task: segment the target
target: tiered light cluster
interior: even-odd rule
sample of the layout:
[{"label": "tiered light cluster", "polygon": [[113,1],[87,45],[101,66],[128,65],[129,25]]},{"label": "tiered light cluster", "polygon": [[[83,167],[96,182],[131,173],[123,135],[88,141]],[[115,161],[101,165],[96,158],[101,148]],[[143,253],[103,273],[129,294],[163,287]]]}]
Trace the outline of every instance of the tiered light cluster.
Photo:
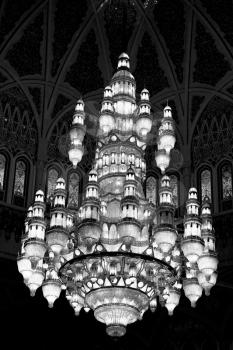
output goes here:
[{"label": "tiered light cluster", "polygon": [[[112,336],[120,336],[124,334],[127,325],[141,318],[148,308],[155,312],[158,302],[167,309],[170,316],[179,302],[182,286],[193,307],[204,289],[207,295],[216,281],[217,258],[215,251],[215,242],[212,225],[210,203],[206,197],[200,210],[196,189],[190,188],[186,208],[186,214],[184,220],[184,234],[178,234],[174,220],[175,210],[169,176],[162,175],[158,205],[153,207],[144,196],[142,183],[146,175],[146,166],[144,156],[148,135],[152,126],[151,108],[148,89],[142,90],[138,107],[135,100],[136,83],[130,71],[129,56],[123,53],[119,58],[118,69],[109,86],[105,88],[99,120],[98,143],[94,165],[89,175],[82,204],[78,212],[71,211],[66,205],[66,196],[65,181],[58,178],[49,221],[46,225],[44,195],[40,190],[36,192],[34,205],[29,208],[25,224],[25,234],[22,240],[22,246],[18,261],[18,268],[33,296],[40,285],[50,307],[59,296],[62,288],[66,290],[66,297],[77,316],[82,308],[86,311],[92,309],[97,320],[106,324],[108,334]],[[166,105],[158,136],[158,150],[156,154],[157,165],[164,173],[169,164],[171,150],[175,144],[175,135],[171,109]],[[85,132],[84,121],[85,117],[83,100],[79,100],[75,110],[73,124],[70,132],[71,146],[69,157],[75,167],[82,157],[83,151],[82,143]]]}]

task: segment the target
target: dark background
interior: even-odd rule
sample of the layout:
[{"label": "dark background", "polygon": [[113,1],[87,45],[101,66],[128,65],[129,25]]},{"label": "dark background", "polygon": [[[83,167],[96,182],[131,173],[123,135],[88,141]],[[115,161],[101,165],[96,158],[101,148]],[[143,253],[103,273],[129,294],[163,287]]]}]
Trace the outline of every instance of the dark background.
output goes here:
[{"label": "dark background", "polygon": [[[232,164],[233,117],[233,72],[233,3],[228,0],[158,0],[157,5],[151,0],[146,8],[143,0],[114,0],[105,1],[95,0],[1,0],[0,5],[0,151],[7,155],[6,181],[0,195],[0,302],[1,340],[6,340],[9,346],[17,343],[19,347],[50,346],[101,349],[138,349],[227,350],[233,348],[233,225],[232,196],[227,203],[222,200],[220,170],[223,163]],[[94,155],[96,126],[104,86],[108,84],[116,68],[117,58],[122,51],[126,51],[131,59],[131,70],[136,79],[138,95],[143,87],[149,89],[155,121],[168,101],[172,108],[177,130],[177,151],[173,154],[171,170],[179,176],[179,199],[178,217],[182,216],[185,195],[190,184],[200,188],[200,171],[206,167],[212,171],[212,187],[214,222],[220,263],[218,280],[209,297],[202,296],[195,310],[191,308],[188,300],[183,296],[172,317],[168,316],[166,310],[159,307],[155,313],[146,312],[142,321],[128,327],[127,334],[123,339],[115,341],[105,335],[105,327],[94,319],[92,312],[86,314],[83,310],[79,317],[75,317],[63,294],[57,302],[53,310],[49,309],[40,289],[32,299],[17,270],[16,257],[23,228],[25,209],[31,202],[36,189],[41,188],[46,191],[47,169],[55,163],[65,177],[71,167],[67,157],[67,133],[76,101],[81,95],[86,103],[87,120],[87,134],[85,138],[85,153],[79,168],[81,176],[80,197]],[[16,159],[23,156],[28,162],[25,194],[20,200],[14,197],[13,186]],[[153,138],[146,152],[148,174],[159,175],[154,162],[155,144]]]}]

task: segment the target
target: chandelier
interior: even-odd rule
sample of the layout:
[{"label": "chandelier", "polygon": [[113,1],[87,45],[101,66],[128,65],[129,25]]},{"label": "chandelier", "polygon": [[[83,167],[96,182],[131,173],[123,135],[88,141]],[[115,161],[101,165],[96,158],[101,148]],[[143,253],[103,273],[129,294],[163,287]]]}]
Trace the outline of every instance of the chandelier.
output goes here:
[{"label": "chandelier", "polygon": [[[73,210],[66,206],[66,187],[64,179],[58,178],[48,223],[45,219],[45,206],[44,193],[40,190],[36,191],[34,204],[29,207],[25,221],[25,233],[22,238],[21,250],[17,260],[19,272],[23,275],[24,281],[33,296],[40,285],[50,308],[63,291],[77,316],[82,308],[86,311],[93,310],[95,318],[106,325],[108,335],[117,337],[125,334],[126,326],[142,318],[145,310],[155,311],[158,303],[167,308],[170,316],[179,302],[182,290],[194,308],[203,291],[207,296],[216,282],[218,261],[215,251],[215,238],[212,226],[211,207],[209,199],[206,195],[200,208],[196,189],[190,187],[186,204],[186,213],[183,220],[184,228],[182,233],[178,233],[174,219],[175,208],[169,177],[165,173],[170,161],[170,152],[175,146],[175,134],[171,108],[167,105],[164,109],[162,119],[158,129],[155,159],[161,174],[158,205],[153,205],[144,196],[142,184],[146,176],[145,150],[152,125],[151,107],[148,90],[143,89],[137,105],[135,96],[136,86],[134,77],[130,72],[130,57],[124,53],[119,56],[117,72],[113,76],[109,86],[105,88],[99,119],[98,141],[93,168],[89,173],[82,205],[79,210]],[[86,132],[85,122],[84,102],[80,99],[76,104],[70,135],[69,158],[75,168],[81,160],[84,152],[82,143]]]}]

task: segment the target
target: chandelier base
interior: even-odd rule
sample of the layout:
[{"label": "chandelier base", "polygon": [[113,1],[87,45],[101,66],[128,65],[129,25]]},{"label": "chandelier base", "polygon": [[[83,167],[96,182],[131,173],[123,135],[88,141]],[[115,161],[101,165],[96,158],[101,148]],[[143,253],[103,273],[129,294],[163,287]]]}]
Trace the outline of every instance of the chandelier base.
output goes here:
[{"label": "chandelier base", "polygon": [[113,324],[115,325],[110,325],[106,327],[106,332],[109,336],[114,337],[121,337],[125,335],[126,331],[126,327],[122,325],[121,325]]}]

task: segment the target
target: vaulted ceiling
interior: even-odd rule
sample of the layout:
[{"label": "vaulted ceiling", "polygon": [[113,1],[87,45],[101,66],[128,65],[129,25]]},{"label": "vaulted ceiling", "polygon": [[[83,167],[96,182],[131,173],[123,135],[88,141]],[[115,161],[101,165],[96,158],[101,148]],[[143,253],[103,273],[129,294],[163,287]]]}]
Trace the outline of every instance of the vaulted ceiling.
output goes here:
[{"label": "vaulted ceiling", "polygon": [[[216,129],[225,121],[213,122],[215,116],[218,120],[225,111],[233,110],[233,23],[232,19],[233,2],[228,0],[158,0],[154,6],[144,6],[144,0],[1,0],[0,5],[0,116],[2,106],[9,104],[13,114],[15,106],[22,116],[14,119],[19,124],[28,118],[34,133],[19,141],[26,144],[29,137],[36,141],[49,140],[48,150],[53,156],[59,142],[61,152],[67,131],[67,120],[71,119],[76,100],[82,95],[86,103],[87,112],[93,119],[89,118],[89,135],[93,135],[92,128],[95,122],[104,87],[108,84],[115,69],[118,55],[124,50],[130,55],[132,72],[136,78],[138,94],[145,85],[150,91],[154,111],[162,109],[167,100],[173,109],[173,114],[177,124],[179,145],[191,147],[192,137],[198,149],[199,131],[206,137],[216,139]],[[213,336],[225,339],[226,334],[232,334],[230,327],[232,316],[233,305],[229,306],[232,296],[232,289],[228,288],[223,299],[221,289],[232,277],[232,268],[221,274],[222,285],[218,285],[204,308],[198,307],[192,315],[187,313],[187,304],[178,310],[182,324],[175,319],[168,320],[161,312],[156,316],[146,316],[142,322],[131,329],[122,349],[152,348],[158,339],[165,346],[160,349],[177,349],[172,342],[174,337],[180,343],[180,329],[187,338],[187,349],[191,349],[191,344],[196,336],[196,332],[211,340]],[[5,296],[10,299],[12,306],[12,315],[7,308],[3,316],[6,325],[11,324],[13,317],[17,321],[19,330],[25,331],[25,323],[21,322],[22,312],[15,312],[16,293],[21,301],[24,291],[16,288],[9,287],[0,289],[1,300],[5,302]],[[87,339],[94,349],[114,347],[107,338],[101,338],[102,344],[97,337],[101,326],[92,323],[92,329],[96,329],[94,336]],[[81,341],[93,317],[83,315],[78,324],[73,320],[71,331],[73,337],[79,326]],[[59,330],[60,316],[55,313],[46,322],[47,329],[51,328],[50,320],[56,321],[53,331]],[[25,316],[25,320],[35,318],[32,301]],[[224,130],[232,128],[232,117],[225,122]],[[218,225],[225,233],[229,228],[220,221]],[[64,334],[69,334],[68,326],[69,322],[65,322]],[[225,252],[227,244],[222,238],[223,247],[219,250]],[[31,144],[28,150],[32,155],[36,152]],[[0,142],[3,128],[0,122]],[[214,149],[215,155],[219,147],[218,143]],[[88,153],[93,150],[90,142]],[[216,349],[210,345],[204,349]],[[220,133],[220,138],[224,140],[225,135]],[[15,148],[20,144],[17,138]],[[208,320],[204,317],[208,310]],[[191,332],[193,339],[187,337]],[[194,164],[198,161],[194,156]]]},{"label": "vaulted ceiling", "polygon": [[198,121],[203,113],[208,114],[208,107],[213,114],[215,101],[222,101],[229,106],[233,106],[233,23],[232,19],[233,5],[231,1],[195,0],[160,0],[155,4],[151,0],[145,9],[144,0],[54,0],[3,0],[0,6],[0,92],[1,100],[26,108],[36,119],[39,137],[50,138],[57,123],[71,115],[77,98],[82,95],[88,105],[89,113],[96,114],[103,92],[103,87],[107,85],[116,67],[117,57],[124,50],[131,56],[131,67],[136,79],[138,93],[145,86],[149,89],[154,109],[161,109],[168,99],[173,111],[178,127],[179,142],[184,145],[189,144]]}]

